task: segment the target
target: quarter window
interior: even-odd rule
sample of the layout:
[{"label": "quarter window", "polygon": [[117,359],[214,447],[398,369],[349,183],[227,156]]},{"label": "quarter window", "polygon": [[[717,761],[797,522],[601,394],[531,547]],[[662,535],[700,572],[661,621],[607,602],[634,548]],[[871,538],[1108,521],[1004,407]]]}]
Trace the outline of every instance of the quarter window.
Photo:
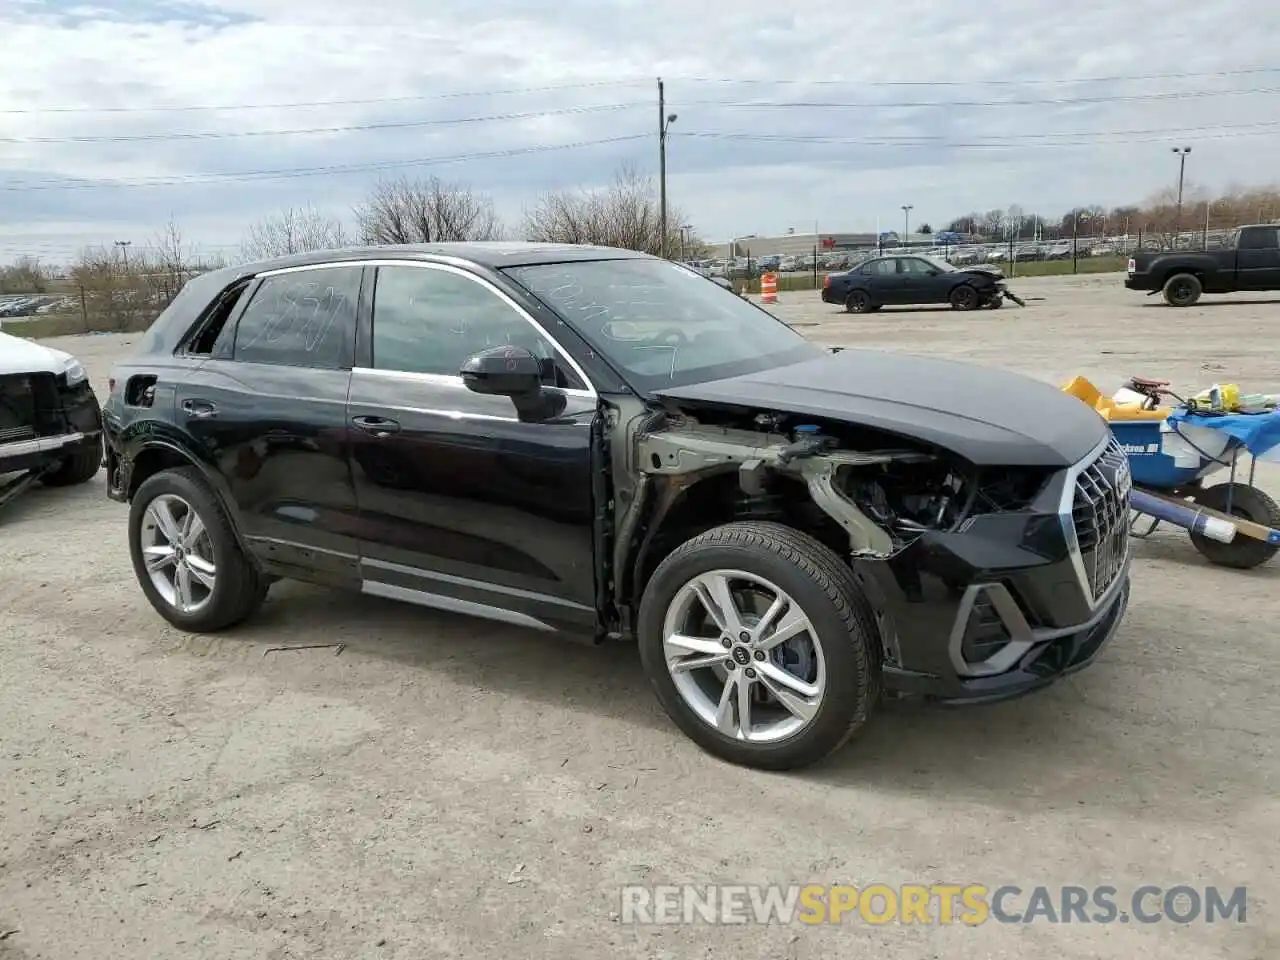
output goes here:
[{"label": "quarter window", "polygon": [[882,259],[871,261],[867,263],[860,269],[859,273],[870,275],[885,276],[894,275],[896,268],[896,261],[892,259]]},{"label": "quarter window", "polygon": [[554,346],[520,313],[485,284],[459,273],[435,267],[387,266],[378,268],[374,296],[371,363],[374,369],[458,377],[462,365],[470,357],[493,346],[522,346],[543,361],[545,382],[550,386],[583,388],[582,384],[559,358]]},{"label": "quarter window", "polygon": [[357,267],[333,267],[292,272],[265,278],[237,324],[233,354],[237,361],[254,362],[325,369],[341,369],[344,365],[345,344],[353,338],[362,271]]}]

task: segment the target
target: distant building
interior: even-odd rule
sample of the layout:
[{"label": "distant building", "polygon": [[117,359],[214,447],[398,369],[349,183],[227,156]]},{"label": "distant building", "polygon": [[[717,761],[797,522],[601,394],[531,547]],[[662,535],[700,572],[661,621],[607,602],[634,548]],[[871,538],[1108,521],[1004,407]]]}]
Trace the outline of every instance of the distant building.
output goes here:
[{"label": "distant building", "polygon": [[[745,237],[710,245],[710,257],[714,259],[726,259],[734,256],[745,257],[803,255],[812,253],[816,244],[819,252],[827,252],[876,248],[878,241],[877,234],[873,232],[851,233],[790,234],[770,237],[760,236]],[[884,242],[896,245],[899,241],[897,233],[887,231],[882,233]],[[927,235],[912,235],[909,242],[930,242]]]}]

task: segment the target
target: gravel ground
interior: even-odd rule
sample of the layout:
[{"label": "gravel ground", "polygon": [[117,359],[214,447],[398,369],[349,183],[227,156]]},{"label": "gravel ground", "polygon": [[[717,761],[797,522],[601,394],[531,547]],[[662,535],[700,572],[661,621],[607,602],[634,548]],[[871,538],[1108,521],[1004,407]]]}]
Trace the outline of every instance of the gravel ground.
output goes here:
[{"label": "gravel ground", "polygon": [[[188,637],[168,628],[145,603],[126,557],[125,508],[104,499],[101,479],[80,489],[34,491],[5,510],[0,534],[0,956],[62,958],[488,957],[498,945],[518,957],[755,958],[1125,958],[1143,955],[1259,960],[1280,955],[1280,803],[1276,791],[1278,563],[1246,574],[1207,567],[1181,534],[1170,532],[1138,547],[1131,612],[1114,643],[1089,671],[1024,701],[958,712],[896,705],[882,711],[858,740],[822,767],[797,775],[768,775],[727,766],[700,754],[659,712],[631,650],[599,650],[388,602],[282,582],[252,625],[220,637]],[[1030,305],[971,315],[911,310],[851,318],[807,294],[785,295],[775,311],[816,339],[972,359],[1057,381],[1082,372],[1107,389],[1128,373],[1164,377],[1185,388],[1227,379],[1253,389],[1280,389],[1276,302],[1238,298],[1173,312],[1103,276],[1014,282]],[[620,884],[869,882],[1115,885],[1122,902],[1140,884],[1249,886],[1247,923],[929,926],[634,926],[618,922]],[[99,388],[129,339],[106,336],[59,341],[84,359]],[[342,641],[346,650],[268,651],[277,644]],[[1259,482],[1280,493],[1280,471],[1269,469]]]}]

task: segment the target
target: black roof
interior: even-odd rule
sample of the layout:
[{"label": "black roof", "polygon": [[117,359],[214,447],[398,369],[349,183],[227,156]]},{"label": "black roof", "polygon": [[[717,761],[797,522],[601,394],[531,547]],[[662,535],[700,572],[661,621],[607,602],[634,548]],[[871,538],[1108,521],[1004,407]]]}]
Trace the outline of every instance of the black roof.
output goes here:
[{"label": "black roof", "polygon": [[234,266],[215,272],[246,276],[276,269],[357,260],[385,259],[389,258],[428,261],[449,258],[466,261],[485,267],[506,267],[590,260],[651,258],[646,253],[611,247],[519,241],[476,241],[423,244],[402,244],[328,249],[288,255]]}]

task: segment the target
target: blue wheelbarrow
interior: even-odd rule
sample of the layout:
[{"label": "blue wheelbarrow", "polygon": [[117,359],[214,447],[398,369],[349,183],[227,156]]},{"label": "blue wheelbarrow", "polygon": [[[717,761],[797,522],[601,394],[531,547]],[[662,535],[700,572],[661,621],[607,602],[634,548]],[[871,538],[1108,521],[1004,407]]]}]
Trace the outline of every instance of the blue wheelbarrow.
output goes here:
[{"label": "blue wheelbarrow", "polygon": [[[1195,548],[1211,563],[1235,569],[1251,569],[1268,562],[1280,549],[1280,504],[1254,483],[1257,459],[1280,460],[1280,413],[1273,409],[1250,413],[1226,413],[1168,393],[1165,382],[1132,378],[1120,394],[1143,397],[1139,405],[1115,403],[1085,395],[1092,385],[1079,378],[1064,389],[1093,404],[1108,419],[1110,428],[1127,457],[1133,484],[1130,532],[1136,539],[1148,539],[1163,522],[1186,529]],[[1226,481],[1207,485],[1206,479],[1226,471]],[[1161,406],[1165,397],[1171,397],[1177,405]]]}]

